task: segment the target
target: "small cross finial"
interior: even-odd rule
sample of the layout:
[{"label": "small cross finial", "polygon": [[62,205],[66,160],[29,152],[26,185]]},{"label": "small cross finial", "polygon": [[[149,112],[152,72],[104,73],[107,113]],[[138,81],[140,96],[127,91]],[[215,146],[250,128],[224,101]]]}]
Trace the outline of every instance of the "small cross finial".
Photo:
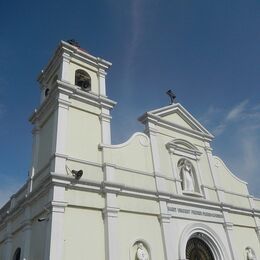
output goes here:
[{"label": "small cross finial", "polygon": [[169,104],[173,104],[176,97],[176,96],[172,90],[169,90],[165,93],[170,97],[171,103]]}]

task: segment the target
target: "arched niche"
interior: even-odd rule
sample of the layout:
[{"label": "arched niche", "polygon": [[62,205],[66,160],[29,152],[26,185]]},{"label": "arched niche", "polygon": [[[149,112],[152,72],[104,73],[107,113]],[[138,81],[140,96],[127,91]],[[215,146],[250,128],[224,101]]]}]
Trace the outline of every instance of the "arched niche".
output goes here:
[{"label": "arched niche", "polygon": [[[179,194],[190,195],[200,197],[205,197],[205,193],[202,184],[201,174],[200,160],[202,153],[195,145],[186,140],[182,139],[176,138],[166,144],[166,148],[168,149],[170,157],[172,167],[173,177],[175,181],[176,185],[176,189]],[[189,189],[185,184],[185,173],[190,176],[191,181],[193,188]]]},{"label": "arched niche", "polygon": [[151,260],[151,250],[147,242],[142,239],[137,239],[139,240],[135,240],[135,242],[131,243],[129,255],[129,259],[132,260]]},{"label": "arched niche", "polygon": [[248,260],[257,260],[255,252],[253,248],[248,246],[245,248],[245,259]]},{"label": "arched niche", "polygon": [[197,173],[191,161],[185,158],[181,158],[178,162],[177,164],[180,180],[181,178],[181,184],[183,193],[186,194],[200,193],[200,189],[198,179]]}]

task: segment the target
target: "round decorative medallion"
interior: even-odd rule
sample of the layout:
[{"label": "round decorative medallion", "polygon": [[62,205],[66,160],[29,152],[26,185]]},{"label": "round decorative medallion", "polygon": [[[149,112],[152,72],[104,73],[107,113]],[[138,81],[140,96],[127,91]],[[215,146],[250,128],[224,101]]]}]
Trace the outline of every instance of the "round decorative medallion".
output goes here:
[{"label": "round decorative medallion", "polygon": [[191,238],[188,242],[186,248],[186,258],[190,260],[214,260],[213,254],[212,253],[208,245],[202,240],[196,237],[195,238]]},{"label": "round decorative medallion", "polygon": [[149,146],[150,142],[148,137],[144,135],[139,135],[139,141],[142,146],[147,147]]}]

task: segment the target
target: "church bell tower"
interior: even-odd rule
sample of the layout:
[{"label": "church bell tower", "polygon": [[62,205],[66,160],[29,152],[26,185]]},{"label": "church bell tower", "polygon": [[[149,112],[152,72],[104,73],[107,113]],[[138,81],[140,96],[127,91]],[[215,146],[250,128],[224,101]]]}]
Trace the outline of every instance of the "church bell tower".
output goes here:
[{"label": "church bell tower", "polygon": [[106,84],[105,82],[106,72],[112,64],[98,57],[94,57],[84,50],[75,41],[71,40],[67,42],[61,41],[52,58],[38,78],[41,90],[41,102],[39,107],[29,119],[34,126],[33,133],[33,156],[30,177],[31,181],[30,190],[39,185],[40,178],[34,178],[37,176],[44,176],[50,173],[70,175],[80,169],[83,175],[87,172],[93,172],[92,166],[99,165],[102,159],[102,155],[98,148],[99,143],[111,144],[110,123],[110,111],[116,103],[106,97]]}]

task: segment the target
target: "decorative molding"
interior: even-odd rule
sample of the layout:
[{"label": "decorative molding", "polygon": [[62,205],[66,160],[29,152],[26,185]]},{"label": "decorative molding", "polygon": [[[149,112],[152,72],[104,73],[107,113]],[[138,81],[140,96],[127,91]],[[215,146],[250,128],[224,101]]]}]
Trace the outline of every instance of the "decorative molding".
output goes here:
[{"label": "decorative molding", "polygon": [[118,214],[120,210],[120,208],[114,207],[107,207],[102,210],[103,214],[103,218],[111,217],[113,218],[117,218],[118,216]]},{"label": "decorative molding", "polygon": [[199,151],[196,146],[189,142],[183,139],[177,139],[177,138],[166,144],[166,147],[169,151],[171,153],[183,156],[184,154],[186,157],[190,157],[188,156],[191,155],[193,156],[191,158],[195,160],[202,155],[202,152]]},{"label": "decorative molding", "polygon": [[190,196],[199,197],[203,198],[203,195],[201,193],[197,192],[193,192],[185,191],[186,190],[182,191],[182,194],[185,195]]},{"label": "decorative molding", "polygon": [[[194,206],[202,208],[215,209],[220,209],[228,212],[250,216],[253,214],[257,217],[260,217],[260,209],[253,209],[235,206],[230,204],[224,203],[215,202],[191,196],[185,196],[169,193],[164,193],[143,189],[136,188],[121,184],[111,182],[107,182],[104,184],[100,182],[96,182],[85,179],[84,180],[80,180],[76,183],[72,183],[75,181],[74,178],[64,175],[54,173],[50,173],[52,174],[47,176],[42,180],[42,185],[37,187],[35,190],[26,197],[25,196],[19,201],[18,205],[13,208],[12,211],[9,211],[9,203],[8,201],[0,211],[2,218],[2,223],[6,223],[6,220],[12,218],[16,213],[17,215],[17,210],[21,210],[24,204],[29,202],[30,204],[36,199],[44,192],[45,193],[47,189],[46,185],[49,185],[52,180],[53,185],[57,185],[66,187],[67,189],[86,190],[95,192],[100,193],[113,192],[119,194],[141,198],[156,200],[160,197],[164,197],[167,202],[171,203]],[[7,214],[6,212],[10,212]]]},{"label": "decorative molding", "polygon": [[102,150],[103,148],[114,149],[119,149],[127,146],[137,137],[145,139],[147,141],[143,141],[148,144],[144,145],[143,145],[140,140],[139,138],[139,140],[140,144],[144,146],[149,146],[150,142],[150,141],[149,137],[145,134],[140,132],[137,132],[135,133],[126,141],[120,144],[114,145],[102,144],[104,143],[99,144],[99,149]]},{"label": "decorative molding", "polygon": [[227,230],[233,230],[234,224],[231,222],[226,222],[224,223],[223,224],[224,228]]},{"label": "decorative molding", "polygon": [[77,60],[83,61],[83,63],[87,63],[92,65],[105,71],[106,70],[113,64],[101,58],[90,55],[88,52],[84,51],[83,50],[64,41],[61,41],[54,54],[47,65],[43,71],[38,77],[38,80],[41,84],[45,78],[48,77],[49,73],[54,70],[54,69],[65,54],[65,57],[70,63],[74,57]]},{"label": "decorative molding", "polygon": [[112,118],[113,117],[109,115],[104,113],[100,113],[102,114],[99,114],[99,119],[102,120],[109,122],[110,122]]},{"label": "decorative molding", "polygon": [[162,223],[171,223],[171,218],[172,218],[171,214],[167,214],[161,213],[158,217],[159,221]]},{"label": "decorative molding", "polygon": [[[103,164],[103,167],[109,166],[119,170],[135,173],[142,175],[148,176],[150,177],[154,177],[154,176],[153,172],[147,172],[133,169],[126,167],[119,166],[115,164],[109,163],[107,163],[107,162]],[[165,177],[161,174],[157,174],[155,175],[163,178]]]}]

